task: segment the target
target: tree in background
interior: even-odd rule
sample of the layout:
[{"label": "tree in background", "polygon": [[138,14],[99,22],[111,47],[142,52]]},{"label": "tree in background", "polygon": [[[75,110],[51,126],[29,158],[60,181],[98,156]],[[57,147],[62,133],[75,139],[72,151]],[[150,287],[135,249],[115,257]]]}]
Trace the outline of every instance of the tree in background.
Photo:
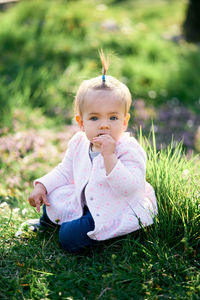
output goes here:
[{"label": "tree in background", "polygon": [[200,0],[189,0],[188,6],[187,7],[186,16],[185,20],[183,24],[183,29],[186,40],[190,42],[200,42]]}]

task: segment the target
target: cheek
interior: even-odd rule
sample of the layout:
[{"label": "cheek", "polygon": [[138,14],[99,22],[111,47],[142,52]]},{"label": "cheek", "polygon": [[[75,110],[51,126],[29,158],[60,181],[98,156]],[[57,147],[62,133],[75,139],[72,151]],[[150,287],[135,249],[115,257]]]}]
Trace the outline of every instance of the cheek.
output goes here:
[{"label": "cheek", "polygon": [[122,124],[121,124],[117,126],[114,127],[116,128],[113,128],[113,133],[117,139],[120,135],[121,135],[124,130],[124,126],[123,128]]},{"label": "cheek", "polygon": [[117,125],[116,123],[115,130],[121,132],[123,130],[124,126],[123,122],[119,122]]},{"label": "cheek", "polygon": [[85,130],[88,134],[92,134],[95,130],[95,125],[93,124],[85,124],[84,128]]}]

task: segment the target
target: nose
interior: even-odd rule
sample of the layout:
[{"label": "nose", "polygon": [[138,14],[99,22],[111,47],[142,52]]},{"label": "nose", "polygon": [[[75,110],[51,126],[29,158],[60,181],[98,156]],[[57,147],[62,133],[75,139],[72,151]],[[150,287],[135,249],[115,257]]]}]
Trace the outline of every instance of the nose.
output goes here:
[{"label": "nose", "polygon": [[100,124],[100,129],[109,129],[109,127],[110,127],[108,122],[106,120],[102,120]]}]

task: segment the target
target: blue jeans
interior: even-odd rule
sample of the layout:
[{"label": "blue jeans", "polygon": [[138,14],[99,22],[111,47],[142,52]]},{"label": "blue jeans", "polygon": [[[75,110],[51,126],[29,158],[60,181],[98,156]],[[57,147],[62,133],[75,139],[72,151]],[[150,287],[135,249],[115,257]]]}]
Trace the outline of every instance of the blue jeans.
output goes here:
[{"label": "blue jeans", "polygon": [[78,252],[86,248],[98,243],[97,241],[93,240],[88,237],[87,232],[92,231],[94,228],[94,221],[90,212],[88,208],[86,207],[85,206],[83,216],[78,219],[67,222],[62,223],[61,225],[57,225],[52,222],[48,217],[46,211],[46,207],[47,206],[43,205],[43,214],[41,218],[40,219],[40,224],[45,227],[58,227],[59,229],[59,241],[63,248],[69,252],[73,253]]}]

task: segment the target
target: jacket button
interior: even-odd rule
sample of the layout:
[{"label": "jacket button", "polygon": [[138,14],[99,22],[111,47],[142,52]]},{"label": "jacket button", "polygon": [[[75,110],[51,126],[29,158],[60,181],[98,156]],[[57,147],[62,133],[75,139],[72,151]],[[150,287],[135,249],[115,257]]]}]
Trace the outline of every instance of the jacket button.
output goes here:
[{"label": "jacket button", "polygon": [[96,216],[100,216],[100,214],[96,214]]},{"label": "jacket button", "polygon": [[90,200],[94,200],[94,198],[92,197],[90,197]]}]

